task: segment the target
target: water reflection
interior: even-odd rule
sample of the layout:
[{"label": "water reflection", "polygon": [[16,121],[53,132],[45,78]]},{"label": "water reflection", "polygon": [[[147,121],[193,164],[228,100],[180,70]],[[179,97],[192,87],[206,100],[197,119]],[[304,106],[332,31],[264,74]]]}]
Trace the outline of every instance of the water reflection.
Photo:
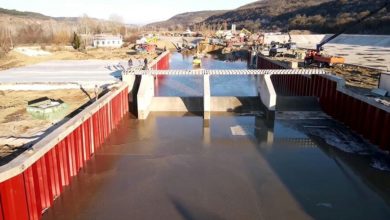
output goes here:
[{"label": "water reflection", "polygon": [[[203,96],[203,78],[198,76],[160,76],[158,79],[158,84],[156,90],[156,96],[179,96],[184,97],[199,96]],[[253,76],[213,76],[210,78],[211,88],[211,96],[257,96],[257,93],[255,85],[255,80]],[[202,69],[247,69],[247,62],[243,60],[239,60],[232,62],[224,60],[217,60],[214,55],[209,55],[209,57],[202,58]],[[183,70],[193,69],[192,61],[194,57],[190,54],[173,53],[171,57],[170,69],[176,69]]]},{"label": "water reflection", "polygon": [[44,216],[43,220],[80,219],[152,219],[158,216],[162,219],[182,219],[184,215],[201,217],[215,216],[224,219],[389,219],[389,175],[373,170],[358,156],[344,153],[310,136],[305,131],[291,125],[289,120],[276,120],[273,127],[260,116],[226,114],[213,114],[208,124],[204,124],[202,117],[179,113],[152,113],[146,121],[126,119],[89,163],[64,194]]}]

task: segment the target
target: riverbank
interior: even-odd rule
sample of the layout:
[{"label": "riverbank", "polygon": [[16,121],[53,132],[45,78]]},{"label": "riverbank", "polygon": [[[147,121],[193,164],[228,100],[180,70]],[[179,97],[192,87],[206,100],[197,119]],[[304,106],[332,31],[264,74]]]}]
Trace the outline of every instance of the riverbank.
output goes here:
[{"label": "riverbank", "polygon": [[[85,51],[78,51],[68,47],[53,46],[48,48],[42,51],[48,52],[40,55],[29,56],[20,52],[16,49],[10,52],[5,56],[0,59],[0,70],[4,70],[12,68],[26,66],[49,61],[58,60],[123,60],[136,59],[143,60],[146,58],[151,60],[157,57],[157,53],[145,54],[136,54],[136,52],[129,47],[117,48],[99,48],[89,49]],[[32,49],[37,47],[31,46]],[[33,49],[34,51],[39,49]]]},{"label": "riverbank", "polygon": [[[15,154],[30,147],[29,143],[32,143],[43,135],[45,135],[50,129],[52,127],[62,120],[68,118],[67,115],[78,109],[93,98],[94,98],[94,91],[83,91],[80,89],[71,89],[69,90],[34,91],[0,91],[0,143],[0,165],[13,158]],[[43,97],[50,97],[51,99],[62,100],[67,106],[63,113],[64,117],[53,119],[42,119],[34,117],[28,113],[26,109],[29,101]]]}]

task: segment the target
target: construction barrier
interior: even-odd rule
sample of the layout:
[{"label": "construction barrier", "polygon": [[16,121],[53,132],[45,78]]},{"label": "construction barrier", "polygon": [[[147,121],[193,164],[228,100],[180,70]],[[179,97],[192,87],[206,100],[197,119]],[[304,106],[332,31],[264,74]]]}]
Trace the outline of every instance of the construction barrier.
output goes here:
[{"label": "construction barrier", "polygon": [[128,86],[123,85],[116,90],[110,92],[49,134],[26,151],[4,166],[0,167],[0,220],[36,220],[41,218],[42,213],[53,205],[53,201],[64,191],[64,187],[68,186],[71,182],[73,177],[84,167],[86,163],[101,146],[128,111]]},{"label": "construction barrier", "polygon": [[[170,67],[170,53],[171,52],[168,51],[164,52],[156,58],[153,62],[149,64],[149,70],[168,70]],[[155,81],[154,83],[155,88],[158,88],[159,86],[159,80],[162,80],[166,77],[162,76],[157,76]]]},{"label": "construction barrier", "polygon": [[[346,125],[361,135],[372,143],[379,146],[383,150],[390,151],[390,114],[389,109],[372,100],[354,93],[346,89],[344,85],[344,81],[334,76],[324,75],[272,75],[271,78],[278,95],[303,96],[315,96],[319,98],[319,102],[324,112]],[[264,57],[259,56],[257,61],[259,69],[282,69],[286,68]]]},{"label": "construction barrier", "polygon": [[169,69],[170,59],[170,55],[169,51],[166,51],[159,55],[153,62],[149,63],[148,68],[150,70],[165,70]]}]

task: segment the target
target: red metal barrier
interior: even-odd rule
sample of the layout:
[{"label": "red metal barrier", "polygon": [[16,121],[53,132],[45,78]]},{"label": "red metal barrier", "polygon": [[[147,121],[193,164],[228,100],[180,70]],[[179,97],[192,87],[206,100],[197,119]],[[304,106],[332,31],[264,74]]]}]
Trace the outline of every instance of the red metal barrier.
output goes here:
[{"label": "red metal barrier", "polygon": [[169,61],[170,57],[169,53],[167,54],[157,61],[157,69],[160,70],[165,70],[169,69]]},{"label": "red metal barrier", "polygon": [[149,65],[149,69],[156,70],[165,70],[169,69],[170,65],[170,54],[169,52],[165,52],[163,53],[151,63]]},{"label": "red metal barrier", "polygon": [[[2,168],[5,171],[0,174],[2,181],[0,184],[0,219],[11,220],[36,220],[40,219],[43,212],[53,205],[54,199],[58,197],[63,191],[63,187],[69,185],[72,177],[76,175],[84,167],[86,162],[90,159],[96,149],[100,147],[120,121],[128,110],[128,87],[123,87],[116,94],[108,97],[109,101],[100,100],[80,113],[77,117],[80,117],[79,125],[75,125],[73,130],[67,130],[72,124],[65,124],[64,128],[66,135],[60,139],[62,127],[53,132],[52,137],[46,137],[47,139],[58,137],[58,141],[52,146],[42,144],[53,140],[46,140],[45,138],[36,144],[41,151],[44,152],[42,156],[27,162],[30,166],[24,167],[24,160],[20,160],[21,165],[3,165],[10,166],[10,169]],[[21,170],[20,173],[15,173],[8,170]],[[90,113],[92,109],[98,109],[92,114]],[[24,152],[21,156],[25,158]]]},{"label": "red metal barrier", "polygon": [[[170,67],[170,53],[168,52],[166,52],[162,54],[155,60],[155,63],[152,63],[150,69],[164,70],[168,70]],[[159,95],[157,93],[158,91],[159,83],[163,81],[166,76],[162,75],[157,75],[154,82],[155,90],[155,95]]]},{"label": "red metal barrier", "polygon": [[[368,140],[372,143],[378,145],[382,150],[390,151],[390,137],[389,133],[390,129],[390,113],[376,106],[337,89],[337,82],[325,76],[315,75],[305,78],[307,76],[285,75],[274,75],[271,77],[277,94],[303,96],[317,96],[321,106],[326,113],[345,124]],[[262,57],[258,57],[258,69],[284,69],[285,67],[278,65],[266,58]]]}]

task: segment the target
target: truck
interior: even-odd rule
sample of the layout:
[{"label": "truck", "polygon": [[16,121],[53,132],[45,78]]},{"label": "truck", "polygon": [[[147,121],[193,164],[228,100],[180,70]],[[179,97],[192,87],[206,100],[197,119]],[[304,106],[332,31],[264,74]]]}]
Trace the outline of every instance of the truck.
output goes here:
[{"label": "truck", "polygon": [[345,59],[344,57],[325,55],[322,51],[324,50],[323,46],[332,40],[344,33],[348,30],[356,26],[368,18],[374,15],[379,12],[383,9],[390,6],[390,2],[386,2],[380,7],[372,11],[368,14],[357,20],[351,25],[349,25],[341,31],[337,33],[326,39],[319,44],[318,43],[315,50],[311,49],[307,51],[306,56],[304,60],[304,66],[308,66],[312,64],[317,64],[318,68],[326,67],[330,67],[339,64],[343,64],[345,63]]}]

